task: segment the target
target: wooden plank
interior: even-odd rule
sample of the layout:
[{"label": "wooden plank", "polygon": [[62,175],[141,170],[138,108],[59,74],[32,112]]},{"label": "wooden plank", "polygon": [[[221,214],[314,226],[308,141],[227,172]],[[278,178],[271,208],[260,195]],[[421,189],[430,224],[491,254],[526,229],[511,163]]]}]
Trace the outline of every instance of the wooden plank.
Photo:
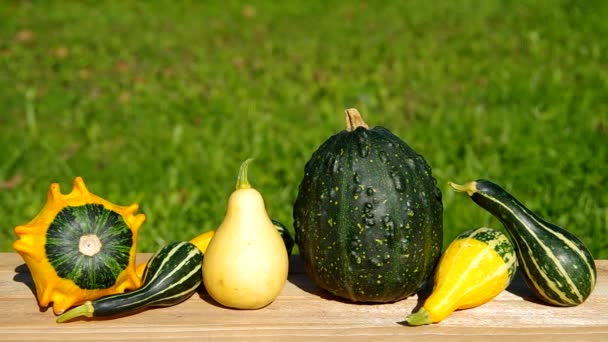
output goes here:
[{"label": "wooden plank", "polygon": [[[504,340],[516,338],[532,338],[536,341],[579,340],[600,340],[608,338],[608,260],[597,261],[598,283],[593,293],[585,303],[577,307],[565,308],[548,306],[535,301],[521,278],[517,278],[510,288],[489,303],[473,309],[456,312],[443,322],[431,326],[415,327],[403,326],[403,319],[418,305],[416,296],[395,303],[381,304],[354,304],[336,299],[316,287],[305,274],[297,256],[292,257],[289,280],[278,299],[266,308],[250,311],[228,309],[217,305],[203,290],[178,306],[150,310],[114,319],[81,320],[57,325],[52,309],[40,309],[33,294],[31,278],[19,255],[11,253],[0,253],[0,340],[60,340],[64,341],[89,339],[102,340],[130,339],[165,340],[169,339],[222,341],[227,340],[272,340],[309,341],[313,339],[359,341],[415,339],[419,341],[432,341],[449,337],[451,341],[487,340],[491,336],[493,340]],[[142,255],[142,261],[150,255]]]}]

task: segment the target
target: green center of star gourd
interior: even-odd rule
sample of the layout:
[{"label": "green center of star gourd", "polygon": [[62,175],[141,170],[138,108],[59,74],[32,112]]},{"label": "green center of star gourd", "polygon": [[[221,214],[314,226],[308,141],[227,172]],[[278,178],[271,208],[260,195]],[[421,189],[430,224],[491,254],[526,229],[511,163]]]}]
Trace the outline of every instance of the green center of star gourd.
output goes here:
[{"label": "green center of star gourd", "polygon": [[129,265],[130,250],[133,243],[133,234],[121,216],[117,213],[99,204],[86,204],[79,206],[68,206],[64,208],[56,215],[47,232],[45,248],[49,261],[59,277],[72,280],[80,289],[101,289],[108,288],[114,285],[118,276]]}]

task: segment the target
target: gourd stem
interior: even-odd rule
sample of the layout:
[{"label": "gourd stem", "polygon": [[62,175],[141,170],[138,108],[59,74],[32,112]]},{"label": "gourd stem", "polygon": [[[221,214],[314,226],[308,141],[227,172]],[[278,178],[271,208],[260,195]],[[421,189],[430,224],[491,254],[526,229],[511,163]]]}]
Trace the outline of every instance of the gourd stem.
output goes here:
[{"label": "gourd stem", "polygon": [[430,324],[433,322],[430,318],[428,311],[423,307],[418,311],[416,312],[411,314],[406,318],[406,322],[410,325],[415,326]]},{"label": "gourd stem", "polygon": [[239,174],[238,175],[236,188],[237,190],[242,189],[246,189],[251,188],[251,186],[248,180],[248,176],[247,172],[248,170],[248,166],[253,160],[253,158],[249,158],[242,163],[239,170]]},{"label": "gourd stem", "polygon": [[345,110],[346,118],[346,129],[349,133],[355,130],[359,127],[369,128],[370,127],[366,124],[358,110],[354,108],[350,108],[350,109]]},{"label": "gourd stem", "polygon": [[88,301],[83,304],[75,308],[64,313],[57,318],[56,323],[62,323],[77,317],[85,316],[86,317],[92,318],[95,310],[92,303],[92,302]]},{"label": "gourd stem", "polygon": [[459,192],[465,192],[470,196],[477,192],[476,184],[477,183],[473,181],[467,183],[463,185],[460,185],[452,182],[448,182],[449,185],[455,190]]}]

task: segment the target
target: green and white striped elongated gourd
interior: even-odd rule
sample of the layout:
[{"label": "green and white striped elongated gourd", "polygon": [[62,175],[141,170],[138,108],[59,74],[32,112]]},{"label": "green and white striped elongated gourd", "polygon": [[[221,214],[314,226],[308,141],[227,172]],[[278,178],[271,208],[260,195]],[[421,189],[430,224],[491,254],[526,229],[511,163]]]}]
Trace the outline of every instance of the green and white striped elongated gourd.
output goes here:
[{"label": "green and white striped elongated gourd", "polygon": [[58,317],[57,322],[61,323],[80,316],[93,317],[104,317],[128,314],[151,307],[171,306],[178,304],[187,299],[196,292],[202,281],[202,266],[203,254],[195,245],[189,242],[183,241],[168,244],[155,253],[146,265],[143,276],[141,287],[131,292],[108,296],[92,301],[88,301]]},{"label": "green and white striped elongated gourd", "polygon": [[467,193],[476,203],[496,217],[504,226],[514,242],[519,263],[527,283],[537,297],[547,303],[558,306],[575,306],[584,302],[592,292],[595,286],[597,277],[595,265],[592,255],[584,243],[568,230],[546,221],[527,208],[512,195],[498,185],[488,180],[481,179],[462,185],[449,183],[455,190]]},{"label": "green and white striped elongated gourd", "polygon": [[422,325],[440,322],[456,310],[473,308],[486,303],[502,292],[511,282],[517,269],[517,261],[513,245],[505,235],[499,231],[491,228],[483,227],[463,232],[450,243],[441,257],[434,275],[434,289],[420,310],[408,316],[406,320],[410,325]]}]

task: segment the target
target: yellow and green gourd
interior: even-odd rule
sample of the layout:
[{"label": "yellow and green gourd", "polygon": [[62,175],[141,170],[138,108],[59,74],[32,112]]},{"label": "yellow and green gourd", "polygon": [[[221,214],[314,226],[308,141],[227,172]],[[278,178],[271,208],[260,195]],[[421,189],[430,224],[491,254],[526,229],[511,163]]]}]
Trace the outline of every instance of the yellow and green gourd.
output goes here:
[{"label": "yellow and green gourd", "polygon": [[82,178],[78,176],[74,181],[72,192],[62,195],[58,182],[51,184],[45,206],[29,223],[15,227],[15,233],[19,238],[12,246],[21,255],[29,269],[35,285],[38,302],[41,307],[48,307],[52,302],[54,314],[60,314],[72,306],[104,296],[138,288],[141,284],[141,279],[135,273],[135,262],[138,231],[145,218],[143,214],[135,214],[139,205],[119,206],[89,192]]},{"label": "yellow and green gourd", "polygon": [[508,238],[501,232],[491,228],[483,227],[463,232],[450,243],[441,257],[434,276],[434,286],[431,295],[426,299],[422,308],[418,311],[408,316],[406,320],[408,324],[415,326],[440,322],[456,310],[472,308],[483,304],[491,300],[506,288],[512,280],[517,268],[517,261],[513,246]]}]

